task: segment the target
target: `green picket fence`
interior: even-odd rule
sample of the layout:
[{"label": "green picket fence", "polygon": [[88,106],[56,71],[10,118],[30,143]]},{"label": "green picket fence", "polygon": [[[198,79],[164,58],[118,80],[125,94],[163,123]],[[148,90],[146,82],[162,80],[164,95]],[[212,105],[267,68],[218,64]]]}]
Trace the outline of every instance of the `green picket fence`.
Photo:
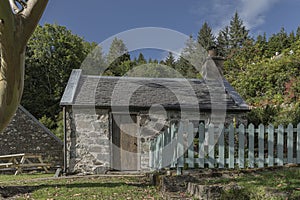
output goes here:
[{"label": "green picket fence", "polygon": [[295,129],[292,124],[285,127],[281,125],[275,129],[273,125],[266,126],[262,125],[256,128],[251,124],[247,127],[241,125],[235,129],[233,124],[225,128],[221,125],[217,127],[211,123],[207,128],[204,124],[200,124],[199,127],[194,127],[192,123],[180,122],[178,126],[174,123],[170,125],[169,129],[159,135],[151,141],[150,148],[150,167],[155,170],[165,168],[177,168],[179,175],[183,169],[190,168],[260,168],[268,166],[281,166],[288,163],[300,164],[300,123]]}]

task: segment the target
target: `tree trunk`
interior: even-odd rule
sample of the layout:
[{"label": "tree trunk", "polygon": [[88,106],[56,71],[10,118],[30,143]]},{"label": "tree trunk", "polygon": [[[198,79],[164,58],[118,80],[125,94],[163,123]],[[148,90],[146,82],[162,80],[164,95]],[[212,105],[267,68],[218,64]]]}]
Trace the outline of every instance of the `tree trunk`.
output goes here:
[{"label": "tree trunk", "polygon": [[47,4],[48,0],[29,0],[23,8],[19,10],[15,9],[16,5],[14,0],[0,0],[0,55],[1,59],[0,68],[0,133],[7,126],[15,112],[21,100],[24,82],[25,50],[26,44],[34,30]]}]

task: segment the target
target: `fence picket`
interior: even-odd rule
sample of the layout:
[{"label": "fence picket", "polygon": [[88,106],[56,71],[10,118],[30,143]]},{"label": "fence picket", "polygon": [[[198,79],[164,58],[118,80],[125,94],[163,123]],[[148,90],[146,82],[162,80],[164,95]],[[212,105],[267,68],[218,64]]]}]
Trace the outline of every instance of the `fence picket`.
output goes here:
[{"label": "fence picket", "polygon": [[225,153],[224,138],[224,125],[221,124],[219,127],[219,131],[218,129],[220,135],[219,136],[218,144],[219,146],[219,168],[224,168],[225,166]]},{"label": "fence picket", "polygon": [[[281,166],[287,163],[300,163],[300,124],[294,129],[291,123],[286,128],[286,133],[284,126],[280,125],[276,130],[271,123],[267,128],[260,124],[257,131],[252,123],[247,127],[240,125],[236,131],[232,123],[226,130],[223,124],[217,128],[212,123],[206,128],[202,122],[196,129],[192,123],[180,122],[179,125],[172,123],[170,127],[152,140],[149,145],[149,166],[153,169],[160,169],[164,167],[169,167],[173,168],[177,166],[177,174],[182,174],[183,167],[195,168],[195,163],[197,163],[199,168],[204,168],[207,163],[209,168],[225,168],[223,167],[234,168],[236,165],[240,168],[245,168],[246,159],[245,155],[246,147],[248,152],[247,159],[249,168],[257,167],[262,169],[266,164],[269,166]],[[194,151],[194,142],[195,130],[199,130],[199,148],[197,153]],[[228,147],[224,144],[228,137]],[[287,152],[286,157],[284,151],[286,145]],[[296,158],[294,158],[294,150],[296,150]],[[248,145],[244,142],[248,138]],[[267,152],[264,146],[267,144]],[[218,141],[216,141],[216,136],[218,136]],[[265,139],[267,139],[267,143],[265,144]],[[209,146],[207,150],[205,145]],[[238,149],[235,150],[236,144]],[[254,149],[258,146],[258,150]],[[198,154],[198,158],[194,157]],[[294,134],[297,135],[294,139]],[[208,138],[205,137],[207,133]],[[226,133],[228,136],[224,137]],[[205,140],[207,138],[207,144]]]},{"label": "fence picket", "polygon": [[273,166],[274,164],[274,126],[270,124],[268,127],[268,166]]},{"label": "fence picket", "polygon": [[172,156],[168,156],[173,154],[170,153],[172,153],[170,143],[171,139],[171,135],[169,131],[167,130],[166,130],[161,134],[163,135],[162,156],[162,166],[165,167],[169,167],[172,162]]},{"label": "fence picket", "polygon": [[255,128],[253,124],[250,124],[248,128],[249,136],[249,148],[248,153],[249,165],[248,163],[249,168],[254,168],[254,162],[255,164],[254,155],[254,140],[255,132]]},{"label": "fence picket", "polygon": [[264,166],[264,125],[260,124],[259,127],[258,137],[259,143],[258,141],[259,145],[258,143],[259,152],[258,167],[261,168],[265,167]]},{"label": "fence picket", "polygon": [[184,129],[184,125],[181,121],[180,123],[178,133],[177,140],[178,138],[177,151],[178,160],[177,165],[177,174],[180,175],[183,167],[184,167],[184,146],[183,139]]},{"label": "fence picket", "polygon": [[229,127],[229,138],[228,136],[229,140],[229,168],[234,168],[234,160],[235,162],[234,155],[234,132],[235,130],[232,123]]},{"label": "fence picket", "polygon": [[245,151],[244,148],[245,132],[245,128],[243,124],[242,123],[239,127],[239,152],[238,150],[239,159],[238,157],[239,168],[244,168],[244,155]]},{"label": "fence picket", "polygon": [[188,137],[188,143],[189,147],[188,152],[188,164],[189,168],[193,168],[195,167],[194,162],[194,127],[192,123],[190,123],[189,122],[187,131]]},{"label": "fence picket", "polygon": [[174,167],[172,168],[176,167],[177,161],[177,136],[175,123],[172,123],[171,125],[171,129],[170,127],[172,141],[171,142],[171,147],[173,154],[173,155],[171,154],[169,154],[173,156],[172,157],[171,167]]},{"label": "fence picket", "polygon": [[281,124],[278,128],[277,143],[277,162],[278,166],[282,166],[283,164],[283,152],[284,136],[284,128]]},{"label": "fence picket", "polygon": [[154,147],[155,144],[153,140],[150,142],[150,146],[149,159],[149,164],[150,168],[154,169],[155,168],[154,163],[154,155],[155,145]]},{"label": "fence picket", "polygon": [[210,124],[209,126],[208,133],[208,160],[209,168],[214,168],[214,163],[215,157],[214,155],[215,151],[214,146],[215,148],[214,136],[215,138],[214,131],[215,133],[214,128],[214,124]]},{"label": "fence picket", "polygon": [[199,126],[199,150],[198,157],[199,163],[198,163],[200,168],[204,168],[204,159],[205,153],[204,149],[205,137],[205,126],[202,122]]},{"label": "fence picket", "polygon": [[297,149],[296,147],[297,155],[297,159],[296,163],[299,164],[300,162],[300,122],[297,126]]},{"label": "fence picket", "polygon": [[287,130],[287,147],[288,151],[287,160],[288,163],[293,163],[293,125],[291,124],[289,124]]}]

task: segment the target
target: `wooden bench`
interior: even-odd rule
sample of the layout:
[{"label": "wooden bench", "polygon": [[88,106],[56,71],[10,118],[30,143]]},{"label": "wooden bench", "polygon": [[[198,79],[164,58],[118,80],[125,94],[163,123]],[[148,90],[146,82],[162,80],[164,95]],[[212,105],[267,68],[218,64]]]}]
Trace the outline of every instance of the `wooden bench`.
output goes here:
[{"label": "wooden bench", "polygon": [[21,154],[1,155],[0,158],[0,168],[13,168],[17,171],[15,171],[15,175],[21,173],[24,168],[28,168],[32,167],[37,168],[43,168],[46,173],[49,173],[48,168],[50,168],[51,164],[47,163],[44,163],[44,162],[41,155],[39,154],[35,154],[21,153]]}]

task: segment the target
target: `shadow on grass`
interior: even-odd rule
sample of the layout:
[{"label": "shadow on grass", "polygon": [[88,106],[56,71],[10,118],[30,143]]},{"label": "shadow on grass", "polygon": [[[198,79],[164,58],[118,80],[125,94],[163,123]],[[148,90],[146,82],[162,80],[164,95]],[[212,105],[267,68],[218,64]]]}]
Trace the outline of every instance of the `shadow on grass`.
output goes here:
[{"label": "shadow on grass", "polygon": [[145,183],[134,183],[116,182],[118,183],[112,182],[107,182],[105,183],[80,183],[60,184],[42,184],[38,186],[7,186],[1,187],[0,185],[0,199],[3,198],[7,198],[12,197],[17,195],[21,195],[31,193],[37,190],[45,188],[73,188],[115,188],[125,186],[145,188],[152,185]]}]

